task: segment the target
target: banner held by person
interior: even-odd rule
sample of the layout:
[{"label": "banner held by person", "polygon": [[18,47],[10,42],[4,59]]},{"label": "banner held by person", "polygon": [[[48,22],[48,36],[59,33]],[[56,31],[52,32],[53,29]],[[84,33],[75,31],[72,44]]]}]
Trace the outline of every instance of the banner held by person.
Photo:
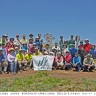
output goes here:
[{"label": "banner held by person", "polygon": [[52,70],[53,60],[54,62],[54,56],[50,56],[46,55],[44,56],[33,56],[33,66],[34,70]]}]

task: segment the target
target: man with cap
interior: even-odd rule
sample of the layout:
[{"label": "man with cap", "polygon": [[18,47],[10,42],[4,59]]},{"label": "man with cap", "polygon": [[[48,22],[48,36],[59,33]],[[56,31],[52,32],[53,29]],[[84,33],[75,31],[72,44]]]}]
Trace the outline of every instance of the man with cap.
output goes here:
[{"label": "man with cap", "polygon": [[94,61],[90,54],[87,54],[87,56],[84,60],[83,65],[83,70],[84,72],[88,71],[92,72],[95,67],[94,65],[95,65]]},{"label": "man with cap", "polygon": [[85,43],[87,44],[84,45],[84,49],[86,53],[90,53],[89,52],[91,48],[92,44],[90,44],[88,39],[85,39]]},{"label": "man with cap", "polygon": [[7,69],[8,63],[3,53],[3,49],[1,47],[0,50],[0,73],[1,75],[3,70],[2,69],[4,66],[4,72],[7,73]]}]

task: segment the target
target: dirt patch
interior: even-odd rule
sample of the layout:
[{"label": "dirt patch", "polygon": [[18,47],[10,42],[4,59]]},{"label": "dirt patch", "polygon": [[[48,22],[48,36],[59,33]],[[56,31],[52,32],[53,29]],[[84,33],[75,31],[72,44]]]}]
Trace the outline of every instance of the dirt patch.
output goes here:
[{"label": "dirt patch", "polygon": [[[92,72],[85,72],[79,71],[81,72],[76,72],[72,70],[67,71],[63,70],[56,70],[52,71],[45,71],[48,72],[49,75],[53,77],[62,78],[74,78],[78,79],[83,78],[87,78],[96,79],[96,71]],[[1,75],[0,76],[1,79],[9,79],[21,77],[31,76],[39,72],[40,71],[29,70],[27,71],[19,72],[15,75],[10,74],[12,73],[6,74],[4,73]]]}]

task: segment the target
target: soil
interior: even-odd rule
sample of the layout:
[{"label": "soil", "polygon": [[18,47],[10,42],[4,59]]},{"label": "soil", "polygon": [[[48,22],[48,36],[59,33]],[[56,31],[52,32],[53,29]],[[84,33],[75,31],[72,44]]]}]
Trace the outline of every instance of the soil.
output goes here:
[{"label": "soil", "polygon": [[[67,70],[69,71],[61,70],[54,70],[52,71],[47,71],[50,76],[58,78],[73,78],[77,79],[86,78],[96,79],[96,71],[90,72],[81,72],[83,71],[77,72],[73,70]],[[34,75],[40,71],[36,71],[29,69],[31,70],[19,72],[18,73],[14,75],[10,73],[9,74],[5,74],[5,73],[0,74],[0,79],[11,79],[21,77],[31,76]]]}]

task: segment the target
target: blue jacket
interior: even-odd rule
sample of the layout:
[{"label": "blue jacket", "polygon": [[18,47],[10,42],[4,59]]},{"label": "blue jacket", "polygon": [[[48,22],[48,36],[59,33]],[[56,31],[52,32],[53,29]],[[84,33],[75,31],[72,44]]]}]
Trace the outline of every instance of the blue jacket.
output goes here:
[{"label": "blue jacket", "polygon": [[4,62],[5,60],[4,55],[2,53],[0,56],[0,63]]},{"label": "blue jacket", "polygon": [[78,51],[75,47],[74,49],[70,48],[69,50],[72,56],[72,58],[75,57],[75,53]]},{"label": "blue jacket", "polygon": [[90,53],[95,60],[96,58],[96,50],[94,50],[90,49]]},{"label": "blue jacket", "polygon": [[81,64],[81,57],[79,56],[77,57],[73,57],[73,64]]}]

